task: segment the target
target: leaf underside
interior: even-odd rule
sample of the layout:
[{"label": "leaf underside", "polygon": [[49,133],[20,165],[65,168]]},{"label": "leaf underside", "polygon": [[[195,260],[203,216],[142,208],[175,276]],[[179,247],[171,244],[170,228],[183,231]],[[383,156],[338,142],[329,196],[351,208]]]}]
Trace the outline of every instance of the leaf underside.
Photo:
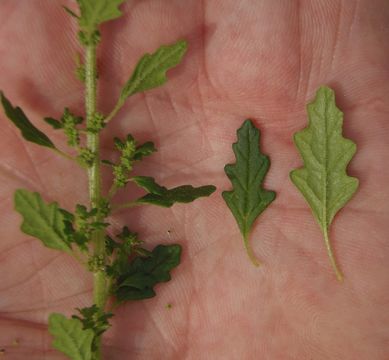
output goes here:
[{"label": "leaf underside", "polygon": [[92,344],[94,336],[93,330],[89,329],[84,330],[81,321],[77,319],[68,319],[63,314],[54,313],[49,316],[49,332],[53,335],[54,339],[52,344],[54,348],[60,351],[73,360],[92,360]]},{"label": "leaf underside", "polygon": [[181,246],[177,245],[158,245],[153,250],[150,257],[137,257],[130,262],[125,272],[120,276],[119,276],[114,294],[118,302],[121,302],[131,300],[138,300],[150,298],[156,296],[154,286],[162,282],[168,282],[171,278],[170,271],[174,268],[179,265],[181,254]]},{"label": "leaf underside", "polygon": [[145,54],[138,63],[131,77],[122,90],[120,97],[122,102],[128,97],[136,93],[142,92],[163,85],[167,80],[166,72],[180,63],[187,49],[187,41],[181,40],[174,44],[160,47],[157,51],[151,54]]},{"label": "leaf underside", "polygon": [[1,91],[0,96],[2,105],[7,116],[21,132],[24,139],[28,141],[36,144],[54,149],[56,149],[55,146],[49,138],[32,124],[23,111],[20,107],[14,107],[11,103]]},{"label": "leaf underside", "polygon": [[327,250],[333,267],[339,280],[341,280],[342,275],[336,264],[328,238],[328,229],[337,213],[350,199],[358,188],[358,179],[347,175],[346,170],[348,164],[356,152],[356,144],[342,136],[343,114],[336,106],[334,90],[324,86],[317,91],[315,100],[307,106],[309,121],[308,126],[294,135],[294,141],[303,159],[304,167],[294,170],[290,174],[291,180],[300,191],[310,206],[314,215],[322,230],[325,238]]},{"label": "leaf underside", "polygon": [[207,185],[196,188],[190,185],[184,185],[171,189],[158,185],[152,177],[140,176],[136,176],[131,179],[139,186],[146,190],[148,194],[136,200],[136,203],[143,204],[150,204],[165,207],[170,207],[177,203],[189,203],[201,197],[209,197],[216,189],[216,187],[212,185]]},{"label": "leaf underside", "polygon": [[31,191],[20,189],[15,192],[14,199],[15,209],[23,216],[23,222],[20,229],[25,233],[39,239],[46,247],[67,252],[71,251],[71,249],[65,233],[65,216],[58,206],[55,202],[48,204],[44,202],[39,194]]},{"label": "leaf underside", "polygon": [[250,258],[255,265],[259,265],[248,244],[248,240],[249,234],[255,220],[275,198],[275,192],[263,189],[262,184],[270,166],[270,162],[269,157],[261,153],[259,147],[259,131],[250,120],[246,120],[237,132],[238,141],[232,145],[236,160],[236,164],[229,164],[225,166],[225,172],[232,183],[233,187],[233,191],[226,191],[222,193],[223,198],[227,204],[236,220],[245,242],[246,249]]}]

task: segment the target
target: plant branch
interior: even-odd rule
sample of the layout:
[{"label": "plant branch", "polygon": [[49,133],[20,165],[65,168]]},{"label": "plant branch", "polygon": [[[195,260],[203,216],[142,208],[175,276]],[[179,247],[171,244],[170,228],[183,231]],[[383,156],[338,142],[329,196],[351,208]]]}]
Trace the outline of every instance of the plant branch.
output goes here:
[{"label": "plant branch", "polygon": [[[97,92],[97,77],[96,54],[96,44],[90,44],[86,46],[85,67],[85,82],[86,86],[85,99],[87,127],[93,122],[93,118],[96,112]],[[89,132],[87,135],[87,147],[91,150],[95,157],[92,165],[88,170],[89,195],[92,208],[96,208],[100,205],[101,197],[101,178],[100,165],[99,142],[99,134]],[[100,269],[94,272],[94,281],[93,296],[94,302],[103,312],[108,298],[106,282],[106,275],[104,271]],[[93,232],[91,240],[94,246],[94,256],[100,257],[105,263],[105,235],[103,230]],[[98,339],[97,359],[101,359],[101,339]]]}]

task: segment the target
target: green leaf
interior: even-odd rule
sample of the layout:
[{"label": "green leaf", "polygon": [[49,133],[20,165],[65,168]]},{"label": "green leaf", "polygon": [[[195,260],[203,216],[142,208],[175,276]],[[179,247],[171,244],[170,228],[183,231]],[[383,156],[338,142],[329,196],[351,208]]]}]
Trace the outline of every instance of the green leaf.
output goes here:
[{"label": "green leaf", "polygon": [[65,230],[65,221],[67,218],[64,212],[59,208],[57,203],[55,202],[48,204],[44,202],[39,194],[31,191],[20,189],[15,192],[14,198],[15,208],[23,217],[23,222],[20,229],[25,233],[41,240],[46,247],[66,252],[70,252],[71,250]]},{"label": "green leaf", "polygon": [[337,212],[347,203],[358,188],[358,179],[347,175],[346,170],[348,164],[356,152],[356,144],[342,136],[343,114],[336,106],[334,90],[324,86],[317,91],[315,100],[307,106],[309,121],[308,126],[294,135],[294,141],[304,161],[304,167],[291,171],[290,176],[292,181],[303,195],[309,204],[316,219],[320,226],[323,233],[328,254],[338,280],[342,280],[343,276],[337,265],[328,236],[329,228]]},{"label": "green leaf", "polygon": [[54,149],[56,149],[55,145],[51,141],[46,135],[35,127],[29,120],[26,116],[23,111],[20,107],[14,107],[1,91],[0,96],[3,108],[7,116],[16,126],[20,130],[22,135],[25,140],[32,142],[36,144]]},{"label": "green leaf", "polygon": [[162,186],[158,185],[152,177],[137,176],[130,179],[138,185],[150,193],[134,201],[139,204],[150,204],[165,207],[170,207],[176,203],[189,203],[201,197],[209,197],[216,189],[216,187],[212,185],[201,186],[196,188],[190,185],[184,185],[172,189],[168,189]]},{"label": "green leaf", "polygon": [[44,120],[44,121],[54,129],[56,130],[59,129],[63,128],[63,123],[53,118],[49,117],[45,117]]},{"label": "green leaf", "polygon": [[143,157],[148,156],[157,151],[155,147],[153,142],[147,142],[143,144],[136,147],[135,153],[133,157],[134,159],[138,161],[142,159]]},{"label": "green leaf", "polygon": [[89,329],[84,330],[82,322],[77,319],[68,319],[63,314],[54,313],[49,316],[49,332],[55,337],[52,346],[63,353],[73,360],[92,360],[92,344],[95,334],[93,330]]},{"label": "green leaf", "polygon": [[226,165],[224,169],[233,186],[233,190],[223,192],[222,195],[236,220],[243,238],[247,253],[254,265],[258,266],[260,263],[255,257],[249,244],[249,235],[254,222],[257,218],[275,198],[276,194],[272,191],[265,190],[262,186],[265,176],[270,166],[270,162],[269,157],[261,153],[259,147],[259,139],[260,133],[250,120],[246,120],[237,132],[238,141],[232,145],[233,150],[236,157],[236,163]]},{"label": "green leaf", "polygon": [[149,298],[155,296],[154,286],[162,282],[168,282],[171,278],[170,271],[174,268],[179,265],[181,254],[181,246],[177,245],[159,245],[153,249],[149,257],[137,257],[130,262],[123,274],[120,275],[114,289],[114,295],[118,302],[133,300],[137,300]]},{"label": "green leaf", "polygon": [[96,30],[99,25],[103,23],[117,18],[121,16],[122,14],[118,7],[127,0],[77,0],[80,9],[79,24],[82,29],[87,32],[91,33]]},{"label": "green leaf", "polygon": [[124,102],[126,98],[136,93],[155,88],[163,84],[167,81],[166,72],[180,63],[187,49],[187,41],[182,40],[172,45],[166,46],[161,46],[154,54],[145,54],[138,63],[129,81],[125,85],[120,96],[120,101]]},{"label": "green leaf", "polygon": [[145,176],[135,176],[130,179],[131,180],[151,194],[161,195],[165,194],[168,190],[168,189],[162,186],[161,186],[155,182],[154,178]]}]

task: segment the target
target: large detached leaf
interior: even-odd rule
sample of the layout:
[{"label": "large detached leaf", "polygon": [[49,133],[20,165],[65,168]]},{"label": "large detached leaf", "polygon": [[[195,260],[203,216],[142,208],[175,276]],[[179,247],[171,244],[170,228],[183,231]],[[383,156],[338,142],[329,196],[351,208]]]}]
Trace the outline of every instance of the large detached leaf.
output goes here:
[{"label": "large detached leaf", "polygon": [[150,257],[137,257],[129,263],[125,272],[117,279],[117,283],[114,290],[114,294],[118,302],[150,298],[155,296],[154,286],[159,283],[171,280],[170,271],[180,264],[181,248],[179,245],[158,245],[152,252]]},{"label": "large detached leaf", "polygon": [[14,107],[1,91],[0,96],[2,105],[7,116],[16,126],[20,130],[22,135],[25,140],[32,142],[36,144],[54,149],[56,149],[54,145],[50,139],[42,132],[35,127],[26,116],[23,111],[20,107]]},{"label": "large detached leaf", "polygon": [[130,79],[125,85],[120,96],[120,101],[123,102],[128,97],[136,93],[151,89],[162,85],[167,81],[166,72],[180,63],[187,49],[187,41],[182,40],[172,45],[166,46],[161,46],[154,54],[145,54],[138,63]]},{"label": "large detached leaf", "polygon": [[294,141],[304,161],[304,167],[292,171],[290,175],[292,181],[303,195],[309,204],[315,217],[323,232],[329,257],[338,279],[342,280],[342,275],[337,266],[328,237],[328,230],[336,213],[347,203],[358,188],[358,179],[347,175],[346,170],[348,164],[356,152],[356,145],[351,140],[345,139],[342,135],[343,113],[336,107],[334,91],[327,87],[321,87],[317,92],[315,100],[307,106],[309,121],[308,127],[295,134]]},{"label": "large detached leaf", "polygon": [[92,360],[92,344],[95,334],[92,329],[83,329],[83,325],[81,321],[77,319],[68,319],[63,314],[54,313],[49,316],[49,332],[54,336],[53,347],[55,348],[63,353],[73,360]]},{"label": "large detached leaf", "polygon": [[244,243],[248,254],[251,260],[255,265],[259,265],[258,261],[255,257],[249,245],[249,234],[255,220],[275,198],[275,192],[263,189],[262,184],[270,165],[270,161],[268,157],[262,154],[259,149],[259,131],[250,120],[246,120],[237,132],[238,141],[232,145],[236,159],[236,163],[225,165],[225,171],[232,183],[233,187],[233,191],[226,191],[221,194],[234,216],[244,239]]},{"label": "large detached leaf", "polygon": [[23,222],[20,229],[25,233],[40,239],[46,247],[67,252],[71,252],[71,249],[65,233],[65,225],[66,215],[61,210],[55,202],[48,204],[44,202],[39,194],[31,191],[20,189],[15,192],[14,198],[15,208],[23,217]]},{"label": "large detached leaf", "polygon": [[[118,7],[127,0],[77,0],[80,10],[79,23],[81,28],[90,33],[94,31],[99,25],[103,23],[117,18],[121,16],[122,14]],[[74,12],[72,15],[75,16]]]},{"label": "large detached leaf", "polygon": [[146,191],[150,193],[136,200],[136,203],[143,204],[150,204],[165,207],[170,207],[176,203],[189,203],[201,197],[209,197],[216,189],[216,187],[212,185],[201,186],[196,188],[190,185],[184,185],[171,189],[158,185],[152,177],[137,176],[130,179],[133,181],[139,186],[146,190]]}]

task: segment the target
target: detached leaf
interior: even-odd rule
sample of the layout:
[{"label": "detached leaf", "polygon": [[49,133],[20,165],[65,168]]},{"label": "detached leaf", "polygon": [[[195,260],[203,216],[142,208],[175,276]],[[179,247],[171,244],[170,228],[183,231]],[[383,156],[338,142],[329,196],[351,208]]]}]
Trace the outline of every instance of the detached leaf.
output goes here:
[{"label": "detached leaf", "polygon": [[114,295],[119,303],[120,302],[131,300],[139,300],[153,297],[156,295],[154,289],[153,289],[156,284],[169,281],[171,278],[170,271],[180,264],[181,246],[177,245],[158,245],[152,252],[149,257],[137,257],[129,263],[125,272],[118,278],[116,286],[114,290]]},{"label": "detached leaf", "polygon": [[118,7],[127,0],[77,0],[80,10],[79,23],[81,28],[85,31],[91,33],[96,30],[99,25],[103,23],[117,18],[121,16],[122,14]]},{"label": "detached leaf", "polygon": [[172,45],[166,46],[161,46],[154,54],[145,54],[138,63],[129,81],[125,85],[120,96],[120,101],[124,102],[126,98],[136,93],[145,91],[162,85],[167,81],[166,72],[180,63],[187,49],[187,41],[182,40]]},{"label": "detached leaf", "polygon": [[230,209],[236,220],[243,238],[247,253],[254,265],[258,266],[260,263],[255,257],[249,244],[249,235],[254,222],[257,218],[275,198],[275,192],[263,189],[262,184],[270,166],[270,162],[269,157],[261,153],[259,149],[259,139],[260,133],[250,120],[246,120],[237,132],[238,141],[232,145],[236,160],[236,164],[229,164],[225,166],[225,172],[231,181],[233,186],[233,190],[223,192],[222,196]]},{"label": "detached leaf", "polygon": [[201,197],[209,197],[216,189],[216,187],[212,185],[201,186],[196,188],[190,185],[184,185],[172,189],[168,189],[162,186],[158,185],[152,177],[137,176],[130,179],[150,193],[136,200],[136,203],[143,204],[151,204],[163,207],[170,207],[176,203],[189,203]]},{"label": "detached leaf", "polygon": [[46,247],[62,251],[68,252],[72,251],[66,236],[65,222],[67,218],[66,214],[59,208],[57,203],[55,202],[48,204],[43,201],[40,194],[22,189],[20,189],[15,192],[14,198],[15,208],[23,217],[23,222],[20,229],[25,233],[39,239]]},{"label": "detached leaf", "polygon": [[56,149],[55,145],[52,142],[46,135],[35,127],[29,120],[26,116],[23,111],[20,107],[13,107],[12,105],[2,92],[0,92],[0,96],[3,107],[6,114],[9,119],[18,127],[21,132],[24,139],[26,140],[42,146],[48,147],[52,149]]},{"label": "detached leaf", "polygon": [[68,319],[63,314],[54,313],[49,316],[49,332],[54,336],[53,347],[60,351],[73,360],[92,360],[92,344],[95,334],[92,329],[88,329],[84,330],[82,322],[77,319]]},{"label": "detached leaf", "polygon": [[347,203],[358,188],[358,179],[347,175],[346,170],[348,164],[356,152],[356,144],[342,136],[343,113],[336,107],[334,90],[324,86],[317,91],[315,100],[307,106],[309,121],[308,127],[295,134],[294,141],[304,161],[304,167],[291,171],[290,176],[292,181],[303,195],[309,204],[316,219],[319,224],[324,236],[325,243],[330,260],[338,280],[342,280],[343,276],[337,265],[328,236],[329,228],[337,212]]}]

